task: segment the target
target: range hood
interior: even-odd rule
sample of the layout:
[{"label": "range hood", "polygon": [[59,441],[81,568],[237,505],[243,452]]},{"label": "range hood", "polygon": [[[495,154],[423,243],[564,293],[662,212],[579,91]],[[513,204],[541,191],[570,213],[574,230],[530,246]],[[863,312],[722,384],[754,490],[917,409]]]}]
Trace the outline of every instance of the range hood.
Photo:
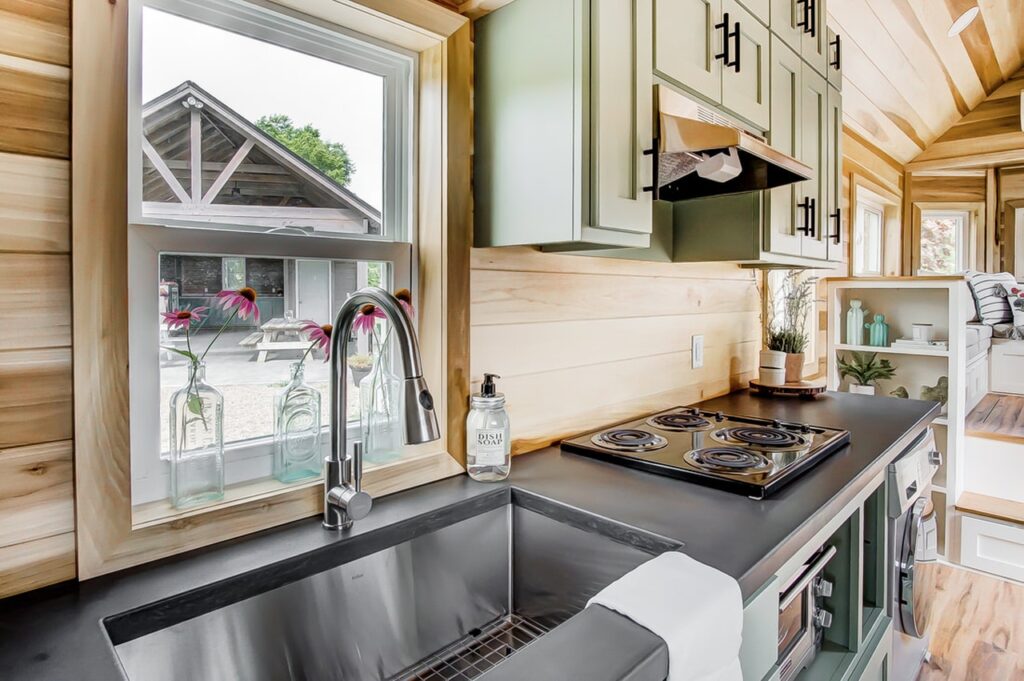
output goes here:
[{"label": "range hood", "polygon": [[674,201],[763,190],[812,179],[813,170],[799,161],[778,151],[759,138],[735,126],[692,101],[667,88],[658,86],[659,132],[653,160],[657,176],[653,192],[656,200]]}]

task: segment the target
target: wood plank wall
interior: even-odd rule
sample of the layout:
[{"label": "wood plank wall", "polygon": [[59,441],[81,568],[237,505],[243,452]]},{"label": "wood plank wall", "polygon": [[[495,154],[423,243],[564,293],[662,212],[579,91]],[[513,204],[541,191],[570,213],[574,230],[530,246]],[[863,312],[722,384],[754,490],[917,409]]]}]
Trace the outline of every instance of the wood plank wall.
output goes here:
[{"label": "wood plank wall", "polygon": [[0,289],[4,294],[0,304],[0,598],[75,577],[75,550],[72,451],[72,399],[70,314],[69,133],[70,33],[69,0],[0,0],[0,151]]},{"label": "wood plank wall", "polygon": [[[756,273],[731,264],[680,264],[648,263],[544,253],[529,248],[473,249],[471,280],[471,373],[474,391],[478,390],[484,372],[500,374],[499,388],[508,398],[515,454],[538,449],[566,436],[646,412],[715,396],[743,387],[755,373],[761,336],[760,305]],[[691,335],[704,334],[704,368],[691,369]]]}]

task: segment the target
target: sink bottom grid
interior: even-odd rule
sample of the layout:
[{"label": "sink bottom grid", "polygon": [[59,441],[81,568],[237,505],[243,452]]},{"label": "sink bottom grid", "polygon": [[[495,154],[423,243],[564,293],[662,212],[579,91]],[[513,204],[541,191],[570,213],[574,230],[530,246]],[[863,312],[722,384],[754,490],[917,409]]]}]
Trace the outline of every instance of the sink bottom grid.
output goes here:
[{"label": "sink bottom grid", "polygon": [[514,613],[499,617],[480,628],[472,630],[466,636],[391,678],[389,681],[468,681],[481,675],[546,633],[548,629],[534,620]]}]

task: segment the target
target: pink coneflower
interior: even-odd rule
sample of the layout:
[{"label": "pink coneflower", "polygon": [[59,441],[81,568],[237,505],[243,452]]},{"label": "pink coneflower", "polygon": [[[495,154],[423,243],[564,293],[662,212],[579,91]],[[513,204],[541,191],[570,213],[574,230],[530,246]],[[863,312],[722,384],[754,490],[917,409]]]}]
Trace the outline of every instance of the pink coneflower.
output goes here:
[{"label": "pink coneflower", "polygon": [[352,326],[357,332],[368,333],[372,333],[374,329],[377,319],[385,319],[385,314],[373,304],[366,304],[361,307],[357,313]]},{"label": "pink coneflower", "polygon": [[415,313],[412,301],[412,296],[411,291],[407,288],[402,288],[395,292],[394,296],[399,302],[410,318],[414,317]]},{"label": "pink coneflower", "polygon": [[204,306],[200,306],[193,309],[186,307],[182,309],[160,313],[164,320],[170,330],[181,329],[188,330],[192,322],[201,322],[209,308]]},{"label": "pink coneflower", "polygon": [[249,287],[245,287],[235,290],[223,290],[216,295],[220,300],[220,304],[225,310],[234,309],[238,317],[245,320],[251,315],[255,322],[259,323],[259,311],[256,305],[257,294],[255,290]]},{"label": "pink coneflower", "polygon": [[[310,347],[306,354],[316,346],[325,354],[325,362],[329,360],[331,348],[331,337],[333,329],[333,325],[329,324],[320,325],[312,321],[305,321],[301,327],[301,331],[307,334],[308,339],[313,342],[314,345]],[[307,356],[304,353],[303,360]]]}]

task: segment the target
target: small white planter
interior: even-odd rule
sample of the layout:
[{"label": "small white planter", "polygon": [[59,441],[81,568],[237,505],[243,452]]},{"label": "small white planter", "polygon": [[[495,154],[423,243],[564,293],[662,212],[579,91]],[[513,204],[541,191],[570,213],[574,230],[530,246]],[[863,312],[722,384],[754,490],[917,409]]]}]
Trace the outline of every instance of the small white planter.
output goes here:
[{"label": "small white planter", "polygon": [[785,368],[776,368],[760,367],[759,372],[759,382],[764,385],[772,385],[770,386],[783,385],[785,382]]},{"label": "small white planter", "polygon": [[786,353],[780,351],[766,350],[761,350],[759,366],[763,369],[777,369],[784,370],[786,365]]},{"label": "small white planter", "polygon": [[849,388],[849,393],[868,395],[875,395],[876,390],[874,385],[862,385],[850,383]]}]

